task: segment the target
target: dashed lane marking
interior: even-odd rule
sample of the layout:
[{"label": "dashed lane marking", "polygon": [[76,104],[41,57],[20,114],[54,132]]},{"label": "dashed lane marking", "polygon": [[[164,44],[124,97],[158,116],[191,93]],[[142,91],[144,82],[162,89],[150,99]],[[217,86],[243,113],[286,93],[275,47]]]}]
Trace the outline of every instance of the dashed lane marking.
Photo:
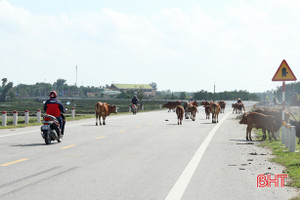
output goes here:
[{"label": "dashed lane marking", "polygon": [[66,149],[76,146],[75,144],[67,146],[60,148],[62,149]]},{"label": "dashed lane marking", "polygon": [[7,166],[18,163],[28,160],[27,158],[23,158],[25,159],[21,159],[14,161],[8,163],[2,164],[0,166]]}]

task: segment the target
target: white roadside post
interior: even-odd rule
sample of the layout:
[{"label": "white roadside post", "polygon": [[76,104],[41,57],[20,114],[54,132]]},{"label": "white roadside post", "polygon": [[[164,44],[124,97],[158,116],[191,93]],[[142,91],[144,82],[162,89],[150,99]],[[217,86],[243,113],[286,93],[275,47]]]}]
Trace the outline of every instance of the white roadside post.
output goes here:
[{"label": "white roadside post", "polygon": [[25,115],[24,113],[25,117],[25,124],[29,124],[29,111],[27,110],[25,110]]},{"label": "white roadside post", "polygon": [[160,103],[160,109],[162,109],[162,105]]},{"label": "white roadside post", "polygon": [[290,128],[289,130],[290,124],[286,124],[285,128],[286,128],[285,144],[285,148],[289,148],[290,133]]},{"label": "white roadside post", "polygon": [[75,107],[72,107],[71,113],[73,120],[75,117]]},{"label": "white roadside post", "polygon": [[16,126],[17,126],[18,122],[18,113],[15,109],[13,112],[13,125]]},{"label": "white roadside post", "polygon": [[2,126],[7,126],[7,112],[6,111],[2,111]]},{"label": "white roadside post", "polygon": [[37,123],[41,123],[41,110],[39,108],[37,111]]},{"label": "white roadside post", "polygon": [[290,134],[289,138],[290,136],[289,147],[289,152],[295,152],[296,148],[296,131],[295,126],[291,126],[290,129],[289,134]]},{"label": "white roadside post", "polygon": [[285,122],[281,127],[281,135],[282,141],[281,139],[282,144],[285,144],[286,138],[286,131]]}]

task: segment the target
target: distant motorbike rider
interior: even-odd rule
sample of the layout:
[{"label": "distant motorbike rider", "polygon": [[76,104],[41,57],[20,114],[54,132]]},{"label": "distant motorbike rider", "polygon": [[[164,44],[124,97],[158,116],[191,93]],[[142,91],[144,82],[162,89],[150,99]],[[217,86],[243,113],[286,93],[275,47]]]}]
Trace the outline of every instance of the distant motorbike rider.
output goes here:
[{"label": "distant motorbike rider", "polygon": [[65,119],[65,118],[62,113],[65,113],[66,111],[66,110],[60,100],[57,99],[57,95],[56,91],[51,91],[49,95],[50,99],[47,100],[44,105],[44,111],[48,114],[53,116],[57,118],[60,124],[61,134],[64,135]]},{"label": "distant motorbike rider", "polygon": [[237,103],[242,103],[241,98],[238,98],[237,101]]},{"label": "distant motorbike rider", "polygon": [[138,100],[137,96],[134,96],[131,102],[133,104],[137,106],[139,103],[139,98]]}]

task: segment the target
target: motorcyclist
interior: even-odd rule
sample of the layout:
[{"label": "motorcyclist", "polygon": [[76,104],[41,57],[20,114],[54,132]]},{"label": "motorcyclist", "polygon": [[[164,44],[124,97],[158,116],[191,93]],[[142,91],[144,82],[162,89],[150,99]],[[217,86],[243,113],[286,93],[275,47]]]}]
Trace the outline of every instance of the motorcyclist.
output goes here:
[{"label": "motorcyclist", "polygon": [[135,94],[133,98],[132,97],[131,105],[131,109],[133,109],[133,105],[135,105],[138,110],[139,104],[139,100]]},{"label": "motorcyclist", "polygon": [[238,98],[237,101],[237,103],[242,103],[241,98]]},{"label": "motorcyclist", "polygon": [[56,91],[51,91],[49,95],[50,99],[47,100],[44,105],[44,111],[48,114],[53,116],[57,118],[60,124],[61,134],[64,135],[65,118],[64,117],[62,113],[65,113],[66,111],[66,110],[60,100],[57,99],[57,95]]},{"label": "motorcyclist", "polygon": [[139,98],[138,100],[137,96],[134,96],[131,102],[133,104],[137,106],[139,103]]}]

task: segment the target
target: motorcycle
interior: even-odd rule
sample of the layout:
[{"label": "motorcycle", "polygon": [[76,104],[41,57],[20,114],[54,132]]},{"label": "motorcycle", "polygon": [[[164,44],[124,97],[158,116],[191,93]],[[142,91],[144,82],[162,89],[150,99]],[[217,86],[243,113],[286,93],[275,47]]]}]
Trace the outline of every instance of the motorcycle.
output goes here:
[{"label": "motorcycle", "polygon": [[138,109],[137,105],[133,104],[131,105],[132,113],[135,115],[136,114]]},{"label": "motorcycle", "polygon": [[[64,131],[60,129],[60,124],[56,117],[47,114],[43,116],[43,124],[41,127],[41,134],[46,144],[50,144],[51,142],[52,141],[57,140],[57,141],[59,144],[62,140],[62,131]],[[63,116],[64,123],[65,125],[65,119]],[[63,124],[63,128],[64,130],[64,126]]]}]

